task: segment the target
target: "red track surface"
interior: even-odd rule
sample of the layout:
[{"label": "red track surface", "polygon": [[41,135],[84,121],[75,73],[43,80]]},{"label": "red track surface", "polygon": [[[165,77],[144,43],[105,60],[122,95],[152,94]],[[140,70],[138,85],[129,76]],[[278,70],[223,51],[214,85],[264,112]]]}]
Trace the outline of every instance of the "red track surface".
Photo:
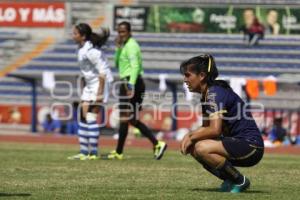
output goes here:
[{"label": "red track surface", "polygon": [[[70,144],[77,145],[78,143],[77,137],[73,136],[51,135],[32,134],[28,134],[26,135],[0,135],[0,142],[14,142],[27,143],[62,144]],[[290,154],[296,155],[300,155],[300,147],[298,146],[281,146],[283,147],[270,148],[266,148],[265,152],[267,153]],[[151,148],[151,146],[150,142],[146,139],[131,139],[127,138],[126,146],[138,147]],[[100,145],[103,146],[107,146],[112,147],[116,145],[116,140],[115,140],[110,137],[101,137],[100,140]],[[167,141],[169,150],[170,149],[177,150],[179,150],[179,142],[172,140],[168,140],[170,141]]]}]

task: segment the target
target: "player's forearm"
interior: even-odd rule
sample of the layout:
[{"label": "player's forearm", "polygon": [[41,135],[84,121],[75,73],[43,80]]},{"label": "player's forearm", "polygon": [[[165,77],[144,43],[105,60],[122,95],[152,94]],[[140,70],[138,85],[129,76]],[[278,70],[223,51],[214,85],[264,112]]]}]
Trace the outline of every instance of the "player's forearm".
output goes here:
[{"label": "player's forearm", "polygon": [[105,80],[105,76],[102,74],[100,74],[99,77],[99,83],[98,92],[98,96],[103,96],[104,90]]},{"label": "player's forearm", "polygon": [[131,69],[131,73],[130,77],[129,82],[131,85],[135,85],[136,82],[140,72],[140,67],[136,64],[137,65],[132,65],[133,67]]},{"label": "player's forearm", "polygon": [[203,119],[203,123],[202,127],[209,127],[209,120],[205,119]]}]

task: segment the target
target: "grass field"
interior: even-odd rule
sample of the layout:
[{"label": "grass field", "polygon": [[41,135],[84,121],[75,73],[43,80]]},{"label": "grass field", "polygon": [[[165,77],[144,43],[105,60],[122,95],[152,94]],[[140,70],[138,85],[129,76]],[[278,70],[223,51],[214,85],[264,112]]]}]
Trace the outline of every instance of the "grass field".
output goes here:
[{"label": "grass field", "polygon": [[[252,184],[249,191],[239,194],[221,193],[216,190],[221,182],[206,172],[190,157],[182,156],[178,151],[168,151],[161,161],[152,160],[152,153],[150,149],[144,149],[126,148],[126,160],[118,161],[101,160],[93,161],[70,161],[65,158],[77,151],[76,145],[54,145],[7,143],[0,143],[0,199],[106,199],[112,200],[119,199],[183,199],[187,200],[196,199],[216,199],[229,200],[241,199],[245,200],[254,199],[288,200],[299,199],[300,177],[300,156],[266,155],[261,163],[255,167],[241,169],[250,179]],[[104,149],[103,152],[107,152],[111,149]]]}]

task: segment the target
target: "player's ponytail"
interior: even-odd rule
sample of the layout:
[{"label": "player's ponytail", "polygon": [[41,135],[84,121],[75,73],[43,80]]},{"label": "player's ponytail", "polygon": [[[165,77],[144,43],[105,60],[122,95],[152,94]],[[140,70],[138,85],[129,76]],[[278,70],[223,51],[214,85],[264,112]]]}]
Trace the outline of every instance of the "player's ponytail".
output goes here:
[{"label": "player's ponytail", "polygon": [[103,28],[101,28],[101,33],[97,33],[93,32],[91,27],[87,24],[85,23],[81,23],[75,26],[76,30],[77,29],[81,36],[85,36],[85,40],[88,41],[89,41],[94,45],[92,46],[97,47],[99,48],[103,46],[107,41],[110,35],[110,33],[109,29]]},{"label": "player's ponytail", "polygon": [[203,55],[203,57],[206,63],[204,64],[206,65],[207,83],[209,85],[213,85],[215,81],[215,80],[218,76],[219,75],[218,70],[216,66],[216,64],[213,57],[211,55],[207,54],[205,55]]},{"label": "player's ponytail", "polygon": [[110,33],[109,29],[105,28],[101,28],[101,33],[96,33],[92,32],[90,36],[90,40],[93,45],[93,46],[101,48],[99,47],[101,47],[106,43],[110,35]]},{"label": "player's ponytail", "polygon": [[226,81],[222,80],[216,80],[216,79],[218,76],[219,75],[218,70],[216,66],[216,64],[212,55],[206,55],[208,59],[207,70],[207,83],[209,86],[216,85],[226,88],[230,88],[230,86]]}]

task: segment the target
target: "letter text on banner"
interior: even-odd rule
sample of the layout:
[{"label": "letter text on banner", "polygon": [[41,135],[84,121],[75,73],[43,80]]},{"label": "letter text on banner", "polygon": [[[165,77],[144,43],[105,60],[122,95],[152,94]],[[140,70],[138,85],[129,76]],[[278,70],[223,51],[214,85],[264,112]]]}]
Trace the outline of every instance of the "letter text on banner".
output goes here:
[{"label": "letter text on banner", "polygon": [[0,26],[11,27],[59,27],[63,28],[65,24],[66,17],[66,13],[65,4],[61,2],[29,2],[4,2],[0,4]]}]

